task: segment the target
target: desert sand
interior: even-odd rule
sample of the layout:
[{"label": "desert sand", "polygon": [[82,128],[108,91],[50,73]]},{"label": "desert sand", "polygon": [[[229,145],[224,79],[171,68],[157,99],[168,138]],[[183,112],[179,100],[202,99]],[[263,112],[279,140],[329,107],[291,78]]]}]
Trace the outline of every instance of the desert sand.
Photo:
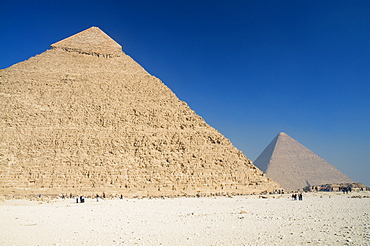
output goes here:
[{"label": "desert sand", "polygon": [[109,199],[97,201],[91,198],[86,199],[85,203],[76,204],[74,199],[60,199],[45,201],[13,200],[5,200],[0,203],[0,245],[166,245],[370,245],[370,191],[361,191],[348,194],[336,193],[304,193],[302,201],[293,201],[290,194],[259,196],[216,197],[160,199]]}]

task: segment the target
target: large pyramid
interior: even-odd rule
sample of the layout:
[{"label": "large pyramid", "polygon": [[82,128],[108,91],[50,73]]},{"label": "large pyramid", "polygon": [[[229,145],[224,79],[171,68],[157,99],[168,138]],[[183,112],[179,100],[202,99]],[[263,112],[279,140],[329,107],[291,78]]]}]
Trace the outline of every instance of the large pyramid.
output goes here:
[{"label": "large pyramid", "polygon": [[347,183],[353,183],[355,182],[345,175],[333,166],[304,146],[283,132],[278,134],[253,163],[260,169],[265,172],[267,176],[279,183],[284,189],[289,191],[294,190],[301,189],[306,186],[315,185]]},{"label": "large pyramid", "polygon": [[82,193],[86,195],[101,192],[121,194],[130,197],[139,196],[221,195],[229,193],[242,194],[259,193],[280,188],[277,184],[267,177],[257,168],[219,132],[210,126],[158,79],[150,75],[138,64],[121,50],[121,46],[98,28],[93,27],[80,33],[53,44],[50,49],[39,55],[0,71],[0,91],[1,103],[0,194],[35,194]]}]

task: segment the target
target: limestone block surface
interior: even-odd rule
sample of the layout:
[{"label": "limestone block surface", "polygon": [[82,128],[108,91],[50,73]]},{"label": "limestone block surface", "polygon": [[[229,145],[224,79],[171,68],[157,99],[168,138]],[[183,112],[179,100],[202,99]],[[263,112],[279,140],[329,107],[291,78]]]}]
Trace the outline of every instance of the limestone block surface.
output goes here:
[{"label": "limestone block surface", "polygon": [[[143,196],[221,195],[230,193],[239,194],[261,193],[278,189],[279,185],[268,178],[240,151],[218,131],[209,125],[184,102],[180,100],[162,81],[146,72],[141,66],[128,56],[96,29],[90,30],[55,44],[54,48],[27,60],[0,71],[0,139],[0,194],[76,193],[93,194],[100,192],[123,194],[128,197]],[[96,55],[96,51],[106,54],[110,53],[111,48],[120,55]],[[79,47],[78,51],[67,47]],[[96,42],[92,39],[97,31]],[[86,35],[88,43],[83,45]],[[94,51],[90,52],[90,45]]]}]

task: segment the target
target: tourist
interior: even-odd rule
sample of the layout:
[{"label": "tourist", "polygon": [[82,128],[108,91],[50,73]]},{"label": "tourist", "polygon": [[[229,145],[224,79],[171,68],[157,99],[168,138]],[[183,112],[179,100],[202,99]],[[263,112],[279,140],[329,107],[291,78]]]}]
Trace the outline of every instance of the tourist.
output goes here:
[{"label": "tourist", "polygon": [[99,200],[99,196],[100,195],[96,194],[96,199],[97,203]]},{"label": "tourist", "polygon": [[76,203],[80,202],[79,201],[79,197],[80,196],[76,195]]},{"label": "tourist", "polygon": [[292,194],[292,200],[297,200],[297,194]]}]

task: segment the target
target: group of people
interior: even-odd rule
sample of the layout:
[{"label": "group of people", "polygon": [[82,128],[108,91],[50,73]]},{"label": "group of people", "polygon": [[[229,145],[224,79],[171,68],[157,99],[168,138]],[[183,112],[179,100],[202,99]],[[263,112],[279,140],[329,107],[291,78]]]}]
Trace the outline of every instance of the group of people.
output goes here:
[{"label": "group of people", "polygon": [[292,200],[298,200],[296,199],[300,200],[303,200],[303,196],[302,193],[298,193],[300,194],[292,194]]},{"label": "group of people", "polygon": [[340,187],[339,190],[340,190],[344,193],[342,194],[348,194],[348,192],[352,192],[352,188],[348,186],[349,187]]},{"label": "group of people", "polygon": [[77,194],[76,199],[76,204],[77,202],[78,204],[80,199],[80,203],[84,203],[85,201],[85,197],[83,195],[79,197]]},{"label": "group of people", "polygon": [[[61,194],[60,196],[63,200],[69,197],[71,199],[75,196],[75,199],[76,203],[85,203],[85,197],[84,195],[73,195],[71,192],[68,196],[68,194]],[[101,195],[97,194],[95,196],[96,201],[97,201],[98,203],[99,199],[103,199],[107,198],[107,195],[103,192]],[[121,200],[125,197],[121,194],[120,196],[116,195],[116,197],[118,196]],[[40,199],[41,195],[41,194],[39,194],[38,196]],[[110,198],[113,198],[112,194],[111,196],[110,194]],[[94,198],[94,196],[91,196],[91,198]],[[89,195],[88,197],[90,197]]]},{"label": "group of people", "polygon": [[[81,196],[76,195],[75,200],[76,198],[76,203],[84,203],[85,201],[85,196],[81,195]],[[99,200],[99,198],[105,199],[106,198],[106,194],[104,192],[100,197],[99,194],[95,194],[97,195],[95,196],[97,203]],[[123,199],[123,195],[121,193],[120,198],[121,199]],[[64,199],[65,199],[65,196],[63,195],[60,196]],[[72,194],[70,196],[72,199]]]},{"label": "group of people", "polygon": [[[99,194],[95,194],[97,195],[95,196],[97,203],[99,200],[99,196],[100,198]],[[106,197],[106,196],[104,192],[103,191],[102,198],[105,199]]]}]

